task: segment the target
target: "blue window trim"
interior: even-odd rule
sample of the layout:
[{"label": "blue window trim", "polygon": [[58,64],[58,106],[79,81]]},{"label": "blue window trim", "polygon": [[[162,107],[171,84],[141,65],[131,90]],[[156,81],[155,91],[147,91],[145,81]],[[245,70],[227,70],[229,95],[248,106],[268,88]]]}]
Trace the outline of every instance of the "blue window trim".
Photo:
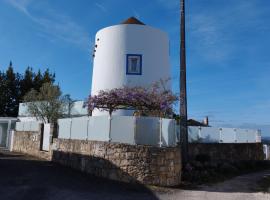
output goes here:
[{"label": "blue window trim", "polygon": [[[142,54],[126,54],[126,75],[142,75]],[[128,60],[129,56],[136,56],[140,57],[140,72],[138,73],[129,73],[128,70]]]}]

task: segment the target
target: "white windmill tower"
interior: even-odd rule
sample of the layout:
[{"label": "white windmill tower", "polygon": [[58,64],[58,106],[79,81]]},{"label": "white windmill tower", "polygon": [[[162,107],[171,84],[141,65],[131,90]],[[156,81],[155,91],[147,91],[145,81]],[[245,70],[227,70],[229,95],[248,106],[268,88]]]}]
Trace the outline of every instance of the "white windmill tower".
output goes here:
[{"label": "white windmill tower", "polygon": [[[107,27],[98,31],[95,38],[95,48],[93,56],[93,71],[91,95],[95,95],[101,90],[107,90],[115,88],[119,88],[125,86],[148,86],[154,82],[170,78],[169,49],[169,40],[166,33],[158,29],[146,25],[135,18],[131,17],[120,24]],[[132,115],[132,111],[120,110],[113,113],[113,115]],[[108,113],[95,110],[92,115],[108,115]]]}]

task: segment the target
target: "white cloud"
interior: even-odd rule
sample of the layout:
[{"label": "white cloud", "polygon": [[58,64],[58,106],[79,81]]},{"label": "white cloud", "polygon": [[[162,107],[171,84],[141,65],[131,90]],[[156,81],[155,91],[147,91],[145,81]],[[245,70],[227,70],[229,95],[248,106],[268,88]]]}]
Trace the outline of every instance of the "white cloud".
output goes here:
[{"label": "white cloud", "polygon": [[261,23],[261,15],[267,11],[258,7],[255,1],[248,1],[240,0],[238,1],[231,1],[227,3],[232,6],[227,6],[216,4],[216,9],[205,9],[202,7],[196,10],[187,11],[187,30],[188,36],[193,42],[193,46],[190,47],[192,53],[194,53],[206,61],[220,64],[234,58],[238,54],[240,53],[242,46],[237,46],[239,37],[237,35],[244,34],[250,30],[266,30],[265,26]]},{"label": "white cloud", "polygon": [[[30,0],[10,0],[5,2],[8,3],[31,19],[31,20],[39,25],[39,31],[45,34],[54,39],[59,39],[68,43],[79,46],[81,48],[85,49],[89,47],[90,43],[90,38],[86,30],[75,22],[69,17],[57,11],[52,10],[48,8],[49,12],[48,11],[49,15],[45,16],[37,16],[33,14],[29,11],[29,8],[34,1]],[[39,9],[44,9],[43,7]]]},{"label": "white cloud", "polygon": [[29,4],[30,4],[32,0],[6,0],[6,2],[10,4],[20,11],[27,15],[29,15],[27,8]]},{"label": "white cloud", "polygon": [[101,11],[106,12],[107,12],[107,8],[102,4],[98,3],[95,3],[95,6],[99,8]]},{"label": "white cloud", "polygon": [[222,62],[228,59],[232,55],[234,48],[233,44],[228,43],[229,38],[225,31],[228,27],[214,15],[210,15],[209,13],[202,13],[198,14],[194,14],[191,18],[190,16],[191,20],[187,25],[187,29],[190,34],[190,37],[194,40],[196,40],[196,45],[191,46],[191,50],[202,56],[205,60],[213,62]]}]

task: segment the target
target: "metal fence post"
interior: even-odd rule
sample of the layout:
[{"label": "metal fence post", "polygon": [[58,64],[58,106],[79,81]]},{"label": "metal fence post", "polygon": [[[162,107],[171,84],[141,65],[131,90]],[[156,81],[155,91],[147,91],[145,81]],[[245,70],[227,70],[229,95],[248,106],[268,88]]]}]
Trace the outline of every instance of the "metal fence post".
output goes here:
[{"label": "metal fence post", "polygon": [[159,147],[162,147],[162,143],[163,145],[162,140],[162,118],[159,118]]},{"label": "metal fence post", "polygon": [[222,139],[222,128],[219,128],[219,142],[222,143],[223,142]]},{"label": "metal fence post", "polygon": [[111,125],[112,117],[113,116],[109,115],[109,130],[108,141],[111,142]]},{"label": "metal fence post", "polygon": [[177,126],[176,121],[177,120],[173,119],[174,125],[174,135],[175,139],[174,137],[175,143],[174,145],[178,145],[176,144],[180,141],[178,141],[177,132],[177,128],[176,124]]},{"label": "metal fence post", "polygon": [[70,118],[70,138],[68,139],[71,139],[72,133],[72,118]]},{"label": "metal fence post", "polygon": [[236,144],[237,142],[237,135],[236,137],[237,132],[235,131],[238,129],[234,129],[234,140]]},{"label": "metal fence post", "polygon": [[89,126],[90,117],[88,115],[87,122],[87,127],[86,136],[86,140],[88,140],[88,134],[89,136],[88,132]]},{"label": "metal fence post", "polygon": [[137,138],[136,140],[137,136],[136,132],[137,130],[137,116],[135,116],[134,119],[134,143],[136,146],[137,142]]},{"label": "metal fence post", "polygon": [[198,128],[198,135],[199,139],[198,137],[199,141],[202,137],[201,132],[202,127],[200,125]]}]

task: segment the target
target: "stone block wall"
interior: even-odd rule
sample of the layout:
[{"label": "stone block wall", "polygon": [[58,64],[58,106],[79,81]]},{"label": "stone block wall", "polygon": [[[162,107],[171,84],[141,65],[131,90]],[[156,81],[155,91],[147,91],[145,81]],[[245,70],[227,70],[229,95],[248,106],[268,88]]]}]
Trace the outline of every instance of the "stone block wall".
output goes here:
[{"label": "stone block wall", "polygon": [[197,157],[201,155],[207,156],[213,161],[231,161],[236,162],[234,161],[253,160],[263,160],[264,158],[263,147],[262,143],[211,143],[207,144],[203,143],[190,143],[189,146],[189,153],[190,159],[194,160]]},{"label": "stone block wall", "polygon": [[98,176],[126,182],[139,182],[145,184],[163,186],[174,186],[180,184],[181,175],[181,158],[179,148],[162,148],[139,145],[132,145],[113,143],[93,141],[62,139],[54,139],[52,157],[52,161]]},{"label": "stone block wall", "polygon": [[51,160],[51,152],[43,151],[41,149],[41,131],[33,132],[16,131],[14,132],[13,145],[13,151],[18,152],[19,152],[47,160]]},{"label": "stone block wall", "polygon": [[[94,175],[125,182],[139,182],[145,184],[163,186],[174,186],[180,184],[181,174],[181,156],[179,147],[163,148],[141,145],[133,145],[95,141],[62,139],[53,139],[49,152],[41,151],[41,141],[42,132],[20,132],[16,131],[14,137],[13,150],[62,164]],[[262,160],[264,157],[262,143],[230,144],[207,144],[191,143],[189,146],[189,152],[191,160],[196,159],[199,155],[201,158],[209,157],[212,161],[216,161],[220,162],[225,161]]]}]

